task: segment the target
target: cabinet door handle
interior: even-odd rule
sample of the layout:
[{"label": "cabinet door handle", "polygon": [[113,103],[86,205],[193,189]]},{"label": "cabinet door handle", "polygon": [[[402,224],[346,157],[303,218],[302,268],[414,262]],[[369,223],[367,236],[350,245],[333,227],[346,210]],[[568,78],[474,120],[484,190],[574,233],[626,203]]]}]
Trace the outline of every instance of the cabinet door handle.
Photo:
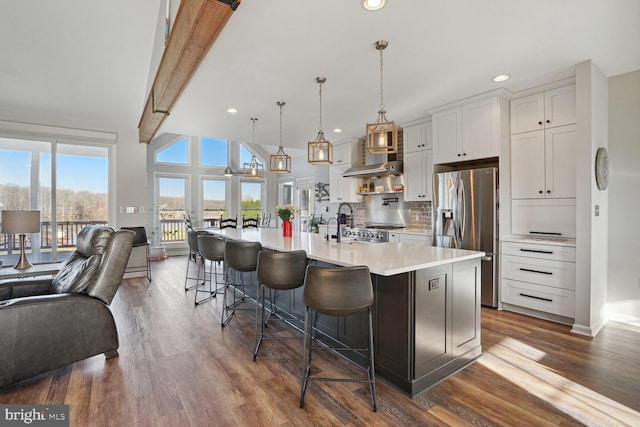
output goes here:
[{"label": "cabinet door handle", "polygon": [[520,251],[525,252],[537,253],[546,254],[553,254],[553,251],[539,250],[528,249],[520,248]]},{"label": "cabinet door handle", "polygon": [[539,121],[538,124],[541,125],[544,123],[541,121]]},{"label": "cabinet door handle", "polygon": [[554,273],[550,272],[542,271],[538,270],[523,268],[519,268],[519,270],[527,272],[537,273],[542,274],[548,275],[552,275]]},{"label": "cabinet door handle", "polygon": [[543,194],[543,191],[541,190],[539,190],[539,194]]},{"label": "cabinet door handle", "polygon": [[540,297],[526,294],[522,293],[519,293],[520,296],[536,299],[551,302],[553,302],[553,300],[548,298]]},{"label": "cabinet door handle", "polygon": [[461,155],[462,154],[458,153],[457,156],[460,157]]},{"label": "cabinet door handle", "polygon": [[549,190],[545,191],[549,194],[551,193],[551,190]]},{"label": "cabinet door handle", "polygon": [[552,232],[534,231],[529,231],[529,235],[530,234],[547,235],[560,236],[563,234],[559,232]]},{"label": "cabinet door handle", "polygon": [[552,122],[548,119],[546,121],[546,123],[550,124],[548,123]]}]

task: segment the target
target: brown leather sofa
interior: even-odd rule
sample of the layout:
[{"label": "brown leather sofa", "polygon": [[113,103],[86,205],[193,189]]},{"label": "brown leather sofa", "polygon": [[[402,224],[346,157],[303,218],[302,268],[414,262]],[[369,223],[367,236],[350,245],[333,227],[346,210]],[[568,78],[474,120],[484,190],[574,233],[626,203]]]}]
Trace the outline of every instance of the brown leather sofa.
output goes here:
[{"label": "brown leather sofa", "polygon": [[108,358],[117,356],[118,338],[115,322],[108,306],[111,302],[121,282],[131,251],[135,232],[128,230],[115,230],[102,226],[87,226],[78,233],[76,249],[55,277],[39,277],[0,281],[0,387],[31,377],[101,353]]}]

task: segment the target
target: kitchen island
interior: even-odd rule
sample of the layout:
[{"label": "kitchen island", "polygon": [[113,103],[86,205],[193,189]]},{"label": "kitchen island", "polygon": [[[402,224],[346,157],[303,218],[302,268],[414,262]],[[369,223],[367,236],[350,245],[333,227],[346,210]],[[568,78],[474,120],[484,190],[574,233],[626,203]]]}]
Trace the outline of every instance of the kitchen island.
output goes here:
[{"label": "kitchen island", "polygon": [[[292,237],[284,238],[280,229],[259,228],[255,229],[212,229],[207,231],[232,240],[260,242],[265,249],[281,251],[305,250],[310,263],[329,266],[346,266],[365,265],[369,267],[374,288],[374,338],[376,375],[413,397],[426,390],[474,361],[481,355],[480,334],[480,258],[485,254],[481,252],[399,243],[367,243],[347,241],[327,241],[318,233],[294,232]],[[321,340],[334,345],[338,344],[358,348],[366,347],[366,319],[364,312],[341,318],[318,315],[315,325]],[[301,328],[304,317],[303,288],[298,288],[288,296],[280,295],[276,306],[299,319],[294,325]],[[345,357],[362,366],[366,365],[366,355],[344,352]],[[250,287],[250,295],[255,294],[255,287]]]}]

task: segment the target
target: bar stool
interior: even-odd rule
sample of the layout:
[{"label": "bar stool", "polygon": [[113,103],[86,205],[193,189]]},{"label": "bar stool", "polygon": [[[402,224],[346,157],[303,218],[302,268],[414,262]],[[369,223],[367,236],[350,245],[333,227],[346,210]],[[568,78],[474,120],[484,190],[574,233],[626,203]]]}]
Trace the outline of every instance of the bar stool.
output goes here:
[{"label": "bar stool", "polygon": [[[206,234],[208,233],[202,230],[200,231],[187,231],[187,240],[189,247],[189,255],[187,259],[187,267],[185,277],[185,291],[188,291],[204,283],[204,275],[203,278],[203,282],[200,284],[200,264],[201,260],[198,245],[198,236],[202,234]],[[197,265],[197,273],[195,277],[189,275],[190,271]],[[195,280],[195,284],[188,286],[190,280]]]},{"label": "bar stool", "polygon": [[[225,245],[225,241],[219,237],[208,234],[199,234],[197,237],[199,252],[203,259],[203,286],[207,281],[209,285],[208,290],[204,289],[200,290],[197,285],[194,300],[194,304],[199,305],[216,297],[217,293],[223,293],[223,287],[218,287],[220,284],[224,286],[224,280],[220,283],[217,278],[224,275],[218,272],[218,264],[224,260]],[[209,295],[199,300],[198,300],[198,293],[206,293]],[[209,261],[210,267],[209,272],[207,272],[206,261]],[[216,284],[212,289],[212,280]]]},{"label": "bar stool", "polygon": [[[277,315],[276,300],[278,291],[291,290],[300,287],[304,284],[305,273],[308,262],[306,252],[302,250],[287,252],[280,252],[263,250],[258,254],[257,269],[257,277],[258,285],[256,299],[257,304],[256,311],[256,319],[255,348],[252,359],[255,363],[262,339],[299,339],[301,336],[264,336],[264,328],[273,315]],[[270,289],[270,302],[271,307],[269,317],[264,322],[265,300],[265,288]],[[296,319],[279,316],[273,320],[291,320]]]},{"label": "bar stool", "polygon": [[[304,342],[302,378],[300,400],[300,407],[304,407],[304,398],[307,386],[309,381],[327,381],[368,383],[370,388],[372,409],[376,413],[374,355],[372,318],[373,290],[369,269],[365,266],[345,267],[331,267],[309,266],[306,273],[303,296],[303,301],[306,306],[305,315]],[[333,316],[346,316],[364,311],[368,311],[368,349],[361,349],[341,347],[312,346],[313,334],[313,326],[317,313]],[[369,362],[367,373],[368,379],[311,377],[311,349],[322,350],[367,351]]]},{"label": "bar stool", "polygon": [[[244,273],[256,271],[258,255],[262,249],[262,245],[258,242],[249,242],[228,240],[225,244],[225,253],[224,257],[225,269],[225,283],[223,297],[223,307],[221,319],[221,326],[224,327],[235,313],[236,306],[244,300],[245,291],[244,280]],[[238,274],[240,283],[230,283],[229,277],[230,275],[230,270],[234,270]],[[233,302],[229,305],[227,302],[228,287],[233,285]],[[237,298],[237,287],[239,284],[242,288],[242,297]]]}]

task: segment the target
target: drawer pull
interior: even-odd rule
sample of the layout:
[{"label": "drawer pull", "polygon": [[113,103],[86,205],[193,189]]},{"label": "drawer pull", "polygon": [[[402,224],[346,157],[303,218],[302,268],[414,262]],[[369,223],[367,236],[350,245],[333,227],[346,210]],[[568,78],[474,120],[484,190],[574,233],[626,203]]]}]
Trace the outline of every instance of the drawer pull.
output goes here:
[{"label": "drawer pull", "polygon": [[553,251],[541,250],[525,249],[521,248],[520,251],[525,252],[537,253],[546,254],[553,254]]},{"label": "drawer pull", "polygon": [[544,235],[550,235],[561,236],[562,234],[563,233],[557,232],[552,232],[534,231],[529,231],[529,234]]},{"label": "drawer pull", "polygon": [[545,301],[549,302],[553,302],[553,300],[548,298],[540,297],[526,294],[522,293],[519,293],[520,296],[536,299]]},{"label": "drawer pull", "polygon": [[554,274],[551,272],[542,271],[531,269],[523,268],[519,268],[519,270],[527,272],[537,273],[541,274],[550,275]]}]

